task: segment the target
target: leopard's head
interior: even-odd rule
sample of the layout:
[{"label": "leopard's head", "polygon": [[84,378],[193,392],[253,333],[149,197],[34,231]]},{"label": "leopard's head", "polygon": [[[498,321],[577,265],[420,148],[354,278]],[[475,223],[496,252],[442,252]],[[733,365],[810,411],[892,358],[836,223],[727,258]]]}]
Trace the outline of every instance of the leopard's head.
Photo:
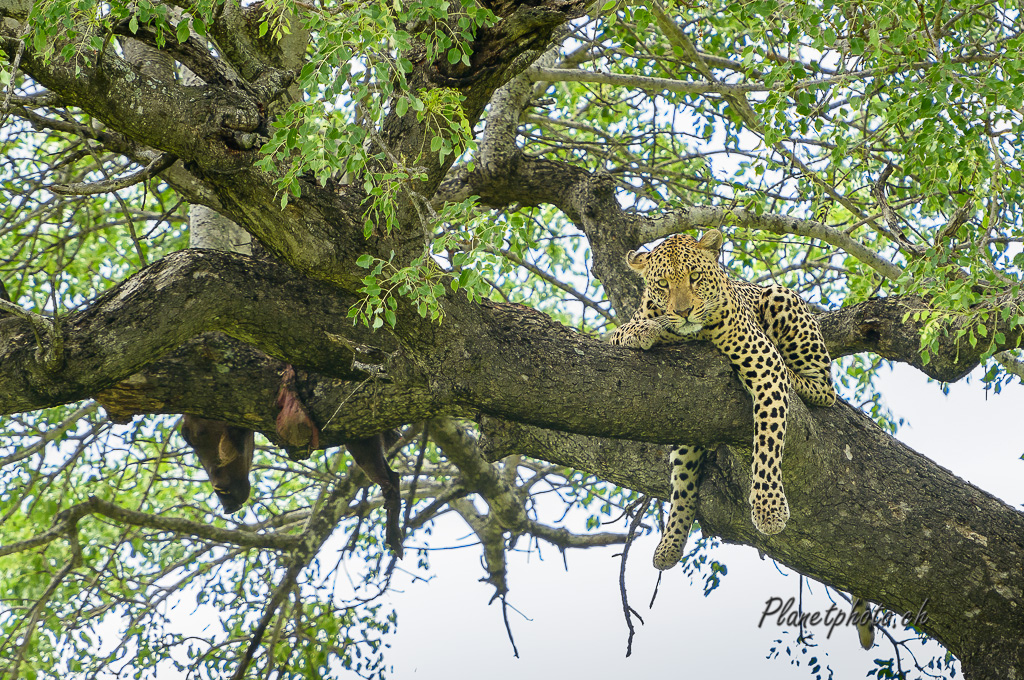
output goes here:
[{"label": "leopard's head", "polygon": [[698,241],[687,235],[673,235],[645,254],[631,250],[626,257],[627,264],[644,278],[646,286],[643,303],[652,316],[666,316],[675,332],[683,335],[696,332],[711,320],[721,304],[725,277],[717,262],[718,255],[723,242],[723,236],[719,230],[710,230]]}]

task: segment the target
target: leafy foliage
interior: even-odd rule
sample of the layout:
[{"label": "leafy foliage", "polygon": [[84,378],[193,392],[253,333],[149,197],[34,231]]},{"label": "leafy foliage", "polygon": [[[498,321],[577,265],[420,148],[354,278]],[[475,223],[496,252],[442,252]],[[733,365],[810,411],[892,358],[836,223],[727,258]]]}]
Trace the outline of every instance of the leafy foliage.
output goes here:
[{"label": "leafy foliage", "polygon": [[[652,6],[605,4],[602,11],[573,23],[555,55],[558,68],[585,73],[583,79],[543,81],[520,113],[517,143],[528,158],[562,161],[612,178],[619,203],[639,212],[709,206],[798,219],[800,227],[782,234],[733,223],[724,265],[744,279],[792,286],[818,306],[837,307],[895,293],[925,296],[931,305],[906,316],[927,323],[921,354],[929,360],[952,319],[955,338],[993,358],[984,379],[998,386],[1008,379],[1000,354],[1024,325],[1021,292],[1024,30],[1011,3],[755,0],[668,6],[674,31]],[[326,494],[348,488],[337,529],[287,596],[270,632],[260,672],[288,677],[328,677],[345,667],[366,678],[385,675],[386,635],[397,618],[377,601],[391,574],[383,549],[381,502],[341,450],[297,463],[263,446],[254,473],[256,506],[234,523],[211,508],[211,492],[168,417],[146,417],[124,427],[111,425],[91,402],[6,419],[0,430],[0,545],[0,657],[32,678],[55,669],[78,678],[124,673],[145,678],[169,668],[208,678],[228,675],[259,613],[245,604],[265,601],[288,569],[285,551],[272,546],[253,547],[174,529],[89,515],[40,544],[21,544],[49,531],[50,521],[95,497],[152,518],[169,517],[255,536],[270,528],[295,537]],[[458,90],[414,79],[421,62],[470,66],[475,37],[498,21],[491,10],[471,0],[273,2],[264,2],[255,37],[276,42],[301,30],[311,35],[295,84],[298,94],[276,111],[258,166],[274,179],[281,207],[301,196],[303,182],[360,186],[365,196],[363,236],[375,240],[409,228],[399,217],[411,205],[424,247],[410,260],[362,255],[362,299],[348,314],[373,329],[395,328],[403,297],[422,316],[444,323],[441,301],[450,294],[530,305],[585,333],[601,334],[618,318],[592,271],[589,243],[567,216],[548,204],[484,209],[473,195],[440,203],[422,193],[426,166],[473,172],[479,134]],[[75,195],[54,189],[126,175],[135,161],[98,140],[105,123],[47,95],[13,66],[14,54],[5,54],[0,83],[13,98],[0,115],[0,279],[22,309],[59,317],[95,298],[151,262],[186,246],[187,203],[170,183],[154,179],[116,192]],[[24,40],[40,59],[70,61],[84,74],[106,50],[121,50],[114,29],[152,27],[159,49],[208,36],[223,3],[193,2],[186,13],[167,3],[40,0],[32,4]],[[496,465],[531,510],[541,492],[557,496],[566,513],[559,522],[592,537],[639,502],[636,493],[558,466],[518,458]],[[408,527],[426,534],[462,472],[410,426],[392,464],[420,489]],[[892,432],[902,424],[873,387],[883,360],[854,357],[837,364],[843,394]],[[701,541],[683,567],[710,594],[728,570]],[[426,128],[415,154],[398,155],[381,132],[394,119],[410,119]],[[885,278],[870,263],[821,236],[821,225],[901,268],[899,277]],[[179,617],[214,611],[216,624],[198,641]],[[505,587],[503,565],[492,559],[485,566],[499,592]],[[450,505],[482,537],[475,508]],[[336,588],[338,571],[349,565],[357,576],[350,588]],[[893,677],[893,660],[881,660],[876,677]],[[117,629],[118,645],[97,644],[109,629]],[[950,659],[928,667],[955,676]],[[825,678],[815,656],[804,664]],[[586,518],[568,517],[571,506],[584,509]]]}]

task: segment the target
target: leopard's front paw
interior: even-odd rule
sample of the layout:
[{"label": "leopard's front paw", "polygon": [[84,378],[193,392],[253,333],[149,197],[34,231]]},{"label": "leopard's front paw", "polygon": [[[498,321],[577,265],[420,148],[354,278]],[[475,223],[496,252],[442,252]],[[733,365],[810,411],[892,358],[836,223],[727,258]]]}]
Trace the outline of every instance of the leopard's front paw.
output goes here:
[{"label": "leopard's front paw", "polygon": [[609,338],[610,344],[636,349],[648,350],[659,340],[661,333],[661,326],[648,320],[642,322],[632,321],[616,329]]},{"label": "leopard's front paw", "polygon": [[770,499],[756,498],[752,500],[751,518],[754,526],[761,533],[767,535],[775,535],[784,530],[790,515],[787,500],[783,497]]}]

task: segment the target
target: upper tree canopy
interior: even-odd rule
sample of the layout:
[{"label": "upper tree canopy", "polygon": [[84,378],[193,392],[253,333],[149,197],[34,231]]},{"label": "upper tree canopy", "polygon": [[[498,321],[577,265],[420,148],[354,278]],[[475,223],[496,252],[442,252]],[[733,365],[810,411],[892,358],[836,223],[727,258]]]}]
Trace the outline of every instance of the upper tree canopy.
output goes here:
[{"label": "upper tree canopy", "polygon": [[[373,676],[383,667],[381,638],[392,620],[366,593],[386,586],[389,571],[376,488],[338,445],[394,428],[402,430],[391,465],[402,475],[406,530],[416,532],[444,511],[461,515],[482,541],[488,580],[505,595],[505,551],[520,535],[568,548],[622,542],[622,533],[570,530],[532,512],[531,494],[551,489],[601,515],[646,512],[640,495],[666,497],[665,443],[718,445],[705,470],[698,516],[704,531],[754,546],[803,573],[902,613],[929,601],[928,633],[957,655],[968,678],[1007,678],[1024,667],[1024,516],[902,446],[871,382],[881,361],[907,362],[939,381],[957,381],[981,364],[996,388],[1024,372],[1018,353],[1024,326],[1023,243],[1024,21],[1008,0],[750,1],[687,5],[537,1],[239,2],[0,0],[1,280],[10,299],[0,302],[1,437],[0,654],[16,678],[45,672],[114,674],[126,664],[141,676],[175,663],[206,677],[277,670],[283,677],[320,677],[342,666]],[[782,535],[756,534],[746,508],[751,403],[722,357],[703,344],[641,353],[602,345],[598,336],[633,311],[641,285],[624,264],[625,252],[670,233],[724,229],[724,265],[737,277],[792,286],[814,304],[848,403],[791,413],[784,470],[793,518]],[[234,520],[219,516],[196,463],[173,431],[181,412],[251,428],[267,437],[256,456],[252,511]],[[284,453],[275,425],[277,393],[288,365],[326,451]],[[186,248],[201,206],[247,231],[257,255]],[[221,609],[223,629],[200,641],[162,608],[189,599]],[[350,596],[328,590],[342,540],[364,562],[365,585]],[[96,628],[120,624],[123,645],[95,647]]]}]

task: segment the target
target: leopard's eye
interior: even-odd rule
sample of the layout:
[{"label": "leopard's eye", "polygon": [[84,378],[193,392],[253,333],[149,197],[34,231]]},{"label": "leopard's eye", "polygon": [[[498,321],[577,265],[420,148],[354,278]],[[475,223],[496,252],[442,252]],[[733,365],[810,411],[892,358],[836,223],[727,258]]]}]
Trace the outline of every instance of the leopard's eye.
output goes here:
[{"label": "leopard's eye", "polygon": [[699,280],[701,277],[701,273],[698,271],[691,271],[691,272],[689,276],[691,282],[695,282]]},{"label": "leopard's eye", "polygon": [[669,287],[669,283],[666,278],[665,280],[663,277],[663,279],[656,280],[655,285],[661,288],[667,289]]}]

